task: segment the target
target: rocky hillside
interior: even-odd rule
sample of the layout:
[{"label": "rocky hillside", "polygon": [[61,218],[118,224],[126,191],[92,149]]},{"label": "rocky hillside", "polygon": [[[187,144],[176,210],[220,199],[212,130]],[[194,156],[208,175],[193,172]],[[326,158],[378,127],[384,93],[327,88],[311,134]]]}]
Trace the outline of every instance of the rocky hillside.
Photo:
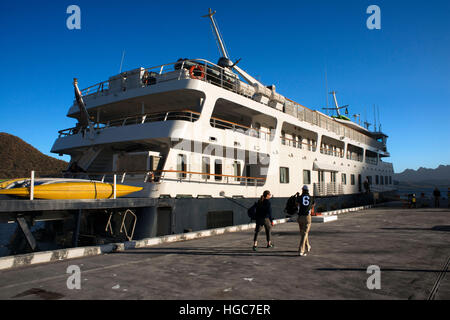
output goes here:
[{"label": "rocky hillside", "polygon": [[417,170],[407,169],[401,173],[395,174],[393,179],[400,182],[413,183],[423,182],[434,183],[445,183],[450,184],[450,165],[441,165],[435,169],[423,168],[422,167]]},{"label": "rocky hillside", "polygon": [[38,150],[18,137],[6,133],[0,132],[0,179],[22,177],[29,177],[31,170],[35,170],[37,172],[37,176],[41,176],[45,175],[50,176],[54,176],[58,175],[67,168],[68,163],[43,154]]}]

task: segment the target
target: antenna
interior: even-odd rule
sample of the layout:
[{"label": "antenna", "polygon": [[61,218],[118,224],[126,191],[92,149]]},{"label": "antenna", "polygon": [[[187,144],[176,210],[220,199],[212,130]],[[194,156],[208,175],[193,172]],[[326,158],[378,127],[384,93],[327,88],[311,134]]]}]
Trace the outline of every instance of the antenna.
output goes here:
[{"label": "antenna", "polygon": [[379,111],[379,107],[377,104],[377,110],[378,118],[379,126],[379,130],[377,131],[381,132],[381,123]]},{"label": "antenna", "polygon": [[376,131],[377,127],[376,112],[375,105],[373,105],[374,109],[374,131]]},{"label": "antenna", "polygon": [[122,68],[125,54],[125,51],[123,51],[121,61],[119,72],[120,74],[122,72]]},{"label": "antenna", "polygon": [[[329,106],[328,93],[328,89],[327,72],[327,66],[325,62],[325,77],[326,93],[326,107],[328,110]],[[329,111],[327,111],[327,115],[329,115]]]}]

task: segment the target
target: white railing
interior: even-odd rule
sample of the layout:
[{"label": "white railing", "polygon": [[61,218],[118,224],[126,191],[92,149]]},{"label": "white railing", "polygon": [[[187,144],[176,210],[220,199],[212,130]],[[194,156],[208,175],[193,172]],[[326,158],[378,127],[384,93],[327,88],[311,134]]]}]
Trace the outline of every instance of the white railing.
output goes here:
[{"label": "white railing", "polygon": [[340,183],[333,182],[327,183],[321,182],[319,183],[315,183],[313,184],[314,192],[314,196],[326,196],[339,195],[343,195],[344,193],[344,186]]}]

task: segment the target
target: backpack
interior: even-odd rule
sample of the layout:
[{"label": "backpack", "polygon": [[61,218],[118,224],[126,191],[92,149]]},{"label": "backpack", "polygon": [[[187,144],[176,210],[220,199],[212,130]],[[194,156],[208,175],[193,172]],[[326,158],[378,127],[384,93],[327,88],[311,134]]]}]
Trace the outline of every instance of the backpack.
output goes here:
[{"label": "backpack", "polygon": [[288,215],[294,215],[298,213],[298,197],[299,193],[297,193],[289,198],[287,201],[286,205],[285,210]]},{"label": "backpack", "polygon": [[248,215],[251,220],[256,220],[257,208],[257,202],[255,202],[253,206],[248,209],[247,212]]}]

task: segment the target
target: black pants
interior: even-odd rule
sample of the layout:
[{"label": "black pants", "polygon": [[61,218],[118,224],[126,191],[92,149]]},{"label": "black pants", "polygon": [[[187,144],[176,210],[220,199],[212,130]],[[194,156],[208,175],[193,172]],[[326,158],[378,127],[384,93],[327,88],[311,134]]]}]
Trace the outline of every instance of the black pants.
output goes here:
[{"label": "black pants", "polygon": [[258,235],[264,225],[266,236],[267,242],[270,242],[271,240],[271,222],[269,218],[265,218],[264,220],[256,220],[256,224],[254,236],[254,241],[258,241],[257,240]]}]

